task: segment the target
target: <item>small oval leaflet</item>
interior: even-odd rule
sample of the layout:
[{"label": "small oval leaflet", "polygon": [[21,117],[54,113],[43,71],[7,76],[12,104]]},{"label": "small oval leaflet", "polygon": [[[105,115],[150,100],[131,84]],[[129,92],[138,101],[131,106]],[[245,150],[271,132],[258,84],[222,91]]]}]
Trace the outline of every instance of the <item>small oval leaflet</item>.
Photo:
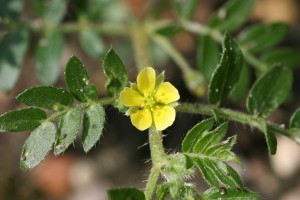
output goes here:
[{"label": "small oval leaflet", "polygon": [[37,127],[45,120],[47,116],[45,112],[43,110],[36,108],[25,108],[27,109],[23,109],[11,111],[7,112],[0,116],[0,132],[6,132],[4,131],[11,132],[18,132],[22,131],[31,130]]},{"label": "small oval leaflet", "polygon": [[226,34],[223,43],[223,50],[220,62],[214,72],[208,87],[209,87],[209,91],[208,96],[211,104],[220,105],[224,103],[227,97],[235,85],[238,83],[241,72],[243,65],[243,57],[242,53],[237,44],[230,36]]},{"label": "small oval leaflet", "polygon": [[277,65],[271,69],[258,79],[254,84],[250,90],[247,100],[247,109],[249,113],[257,115],[264,117],[268,116],[271,112],[284,102],[288,95],[290,91],[292,84],[292,74],[291,70],[287,68],[280,65]]},{"label": "small oval leaflet", "polygon": [[256,1],[254,0],[230,0],[221,7],[218,11],[213,14],[210,20],[209,25],[214,28],[216,28],[222,31],[233,31],[235,30],[248,19],[248,17],[251,13]]},{"label": "small oval leaflet", "polygon": [[21,156],[20,163],[20,168],[25,171],[34,167],[41,162],[52,148],[52,144],[55,142],[56,129],[54,124],[50,122],[46,122],[38,127],[39,128],[35,129],[27,139],[24,144]]},{"label": "small oval leaflet", "polygon": [[65,80],[68,87],[71,93],[77,100],[82,102],[86,102],[89,100],[97,100],[99,94],[97,89],[94,85],[89,83],[89,77],[87,72],[83,64],[76,56],[72,56],[69,60],[66,67],[65,74]]},{"label": "small oval leaflet", "polygon": [[240,45],[245,49],[249,51],[254,52],[256,53],[273,46],[280,42],[287,34],[289,30],[289,26],[283,23],[273,23],[271,24],[262,24],[254,25],[243,31],[240,35],[238,40]]},{"label": "small oval leaflet", "polygon": [[119,56],[117,55],[113,49],[110,49],[106,55],[104,59],[103,67],[105,75],[109,78],[106,84],[106,89],[108,96],[117,96],[121,91],[128,83],[128,77],[126,68]]},{"label": "small oval leaflet", "polygon": [[58,136],[55,143],[54,152],[55,155],[58,155],[64,152],[69,146],[69,145],[73,143],[80,128],[81,120],[81,114],[79,110],[74,108],[75,109],[72,109],[61,118]]},{"label": "small oval leaflet", "polygon": [[52,110],[60,110],[64,108],[65,107],[70,107],[73,103],[73,98],[71,94],[65,90],[63,89],[50,86],[36,86],[38,87],[34,87],[27,89],[16,97],[18,101],[23,103],[28,106],[33,106],[47,109]]},{"label": "small oval leaflet", "polygon": [[105,111],[102,105],[100,104],[94,104],[87,108],[87,109],[84,115],[83,124],[82,142],[84,151],[89,152],[94,145],[98,142],[102,133],[105,121]]}]

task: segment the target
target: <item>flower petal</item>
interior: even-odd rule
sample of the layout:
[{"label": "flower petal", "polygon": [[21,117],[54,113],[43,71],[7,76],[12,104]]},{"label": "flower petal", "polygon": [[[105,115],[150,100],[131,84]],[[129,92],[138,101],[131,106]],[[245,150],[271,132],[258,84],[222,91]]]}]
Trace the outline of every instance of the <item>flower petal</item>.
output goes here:
[{"label": "flower petal", "polygon": [[135,90],[128,87],[126,87],[121,91],[120,96],[120,98],[119,98],[122,104],[128,107],[133,106],[144,106],[144,98],[140,93]]},{"label": "flower petal", "polygon": [[141,71],[140,72],[137,77],[137,85],[138,89],[143,95],[147,97],[152,95],[153,92],[155,87],[156,78],[156,74],[154,69],[150,67],[146,67]]},{"label": "flower petal", "polygon": [[152,108],[152,112],[154,121],[155,128],[160,131],[165,129],[173,124],[174,120],[175,120],[176,112],[174,108],[169,106],[156,106]]},{"label": "flower petal", "polygon": [[140,110],[130,116],[132,124],[138,129],[142,131],[147,129],[151,126],[152,122],[152,118],[151,111],[148,109],[142,109],[144,110]]},{"label": "flower petal", "polygon": [[161,84],[157,91],[155,95],[155,98],[158,103],[168,104],[176,101],[179,100],[180,97],[178,91],[172,84],[168,82],[165,82]]}]

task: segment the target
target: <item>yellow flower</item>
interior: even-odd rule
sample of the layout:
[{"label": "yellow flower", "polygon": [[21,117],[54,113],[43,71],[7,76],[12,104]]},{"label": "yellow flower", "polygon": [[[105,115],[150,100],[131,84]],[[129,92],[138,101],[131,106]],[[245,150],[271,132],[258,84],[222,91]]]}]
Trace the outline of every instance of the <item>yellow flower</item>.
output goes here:
[{"label": "yellow flower", "polygon": [[175,119],[176,113],[174,106],[176,105],[176,101],[180,98],[178,91],[171,83],[167,82],[163,82],[163,74],[156,78],[156,74],[154,69],[150,67],[146,67],[137,75],[137,84],[132,84],[130,88],[129,87],[125,87],[120,94],[120,99],[121,103],[127,107],[130,107],[127,112],[131,119],[132,124],[139,130],[144,130],[149,128],[152,124],[158,130],[163,130],[172,125]]}]

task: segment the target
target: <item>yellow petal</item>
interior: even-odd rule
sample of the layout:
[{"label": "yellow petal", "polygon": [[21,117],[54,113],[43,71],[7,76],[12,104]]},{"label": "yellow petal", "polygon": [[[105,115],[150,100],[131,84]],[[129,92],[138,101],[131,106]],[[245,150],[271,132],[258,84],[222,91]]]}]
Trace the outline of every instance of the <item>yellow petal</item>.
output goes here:
[{"label": "yellow petal", "polygon": [[152,108],[152,112],[155,128],[160,131],[165,129],[173,124],[174,120],[175,120],[176,112],[174,108],[169,106],[156,106]]},{"label": "yellow petal", "polygon": [[151,111],[148,109],[142,109],[144,110],[140,110],[130,116],[132,124],[138,129],[142,131],[147,129],[151,126],[152,122],[152,118]]},{"label": "yellow petal", "polygon": [[153,92],[155,87],[156,78],[156,74],[154,69],[150,67],[146,67],[141,71],[140,72],[137,77],[137,85],[138,89],[143,95],[147,97],[152,95]]},{"label": "yellow petal", "polygon": [[155,98],[158,103],[168,104],[176,101],[179,100],[180,97],[178,91],[172,84],[168,82],[165,82],[161,84],[157,91],[155,95]]},{"label": "yellow petal", "polygon": [[120,98],[119,98],[122,104],[128,107],[133,106],[144,106],[144,98],[140,93],[135,90],[128,87],[126,87],[121,91],[120,96]]}]

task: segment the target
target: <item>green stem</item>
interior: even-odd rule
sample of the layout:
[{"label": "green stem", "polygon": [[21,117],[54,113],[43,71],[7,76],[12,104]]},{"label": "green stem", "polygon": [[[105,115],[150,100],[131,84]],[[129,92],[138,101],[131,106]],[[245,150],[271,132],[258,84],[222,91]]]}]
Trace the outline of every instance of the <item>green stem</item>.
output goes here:
[{"label": "green stem", "polygon": [[[193,22],[185,21],[181,21],[181,24],[182,26],[185,30],[198,35],[209,35],[217,42],[221,44],[223,41],[223,36],[219,30],[211,28],[202,24]],[[258,59],[249,52],[243,48],[243,46],[239,47],[242,49],[245,60],[254,67],[258,70],[262,71],[266,71],[267,67],[267,65],[263,62]]]},{"label": "green stem", "polygon": [[132,26],[131,31],[131,38],[133,45],[135,57],[136,64],[139,70],[143,69],[144,67],[151,66],[149,47],[149,38],[148,34],[146,30],[145,24],[136,24]]},{"label": "green stem", "polygon": [[165,38],[161,36],[156,34],[152,34],[151,37],[152,40],[156,43],[169,55],[185,74],[191,71],[193,71],[192,70],[188,63],[185,59],[176,49],[171,43],[170,41],[169,41]]},{"label": "green stem", "polygon": [[[122,24],[110,23],[100,23],[102,24],[89,22],[85,25],[95,30],[98,33],[111,36],[128,36],[130,33],[130,29],[126,26]],[[34,20],[26,20],[18,22],[19,21],[14,21],[10,19],[7,19],[3,22],[10,28],[12,28],[21,26],[25,26],[30,30],[34,32],[44,32],[48,30],[49,26],[52,26],[48,23],[40,19]],[[61,24],[54,26],[50,28],[55,29],[65,33],[76,33],[80,32],[83,28],[82,26],[82,22],[78,21],[79,22],[70,22]]]},{"label": "green stem", "polygon": [[167,156],[164,150],[164,148],[162,142],[162,135],[161,131],[156,130],[154,127],[150,127],[149,132],[149,140],[151,156],[152,163],[152,167],[144,193],[145,193],[146,200],[151,200],[158,180],[161,168],[165,163],[167,160]]},{"label": "green stem", "polygon": [[[213,111],[220,117],[222,117],[228,120],[235,121],[240,123],[249,125],[258,129],[261,131],[264,131],[263,128],[259,122],[260,118],[256,116],[250,115],[236,111],[229,109],[215,107],[210,105],[196,104],[187,103],[183,103],[176,107],[177,112],[181,112],[195,114],[201,114],[206,115],[213,116]],[[283,128],[271,122],[267,121],[267,126],[269,130],[269,131],[273,132],[289,137],[294,140],[292,133],[290,131]]]},{"label": "green stem", "polygon": [[[88,107],[92,105],[97,103],[100,104],[105,105],[112,104],[115,99],[116,98],[110,97],[105,97],[103,98],[102,98],[97,101],[93,101],[84,103],[80,103],[76,105],[73,107],[71,108],[83,109]],[[70,108],[67,108],[67,109],[60,111],[56,112],[46,119],[45,122],[48,122],[56,120],[59,117],[63,115],[68,112]]]}]

